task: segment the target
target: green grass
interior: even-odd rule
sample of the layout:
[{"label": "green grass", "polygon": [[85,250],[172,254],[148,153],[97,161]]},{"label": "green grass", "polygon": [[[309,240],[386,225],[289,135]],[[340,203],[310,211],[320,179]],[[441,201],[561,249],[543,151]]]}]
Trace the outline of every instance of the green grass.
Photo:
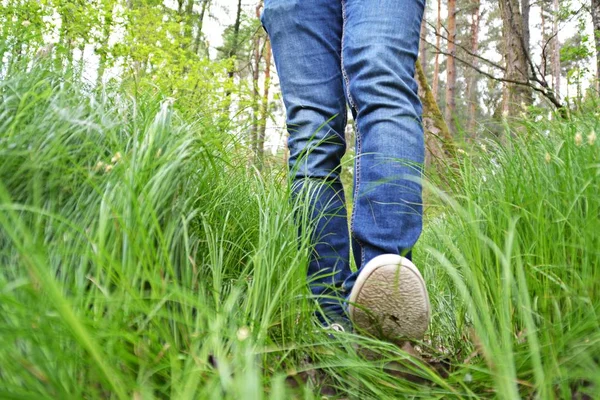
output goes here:
[{"label": "green grass", "polygon": [[[600,289],[600,151],[594,132],[599,130],[600,121],[588,116],[565,122],[525,123],[527,130],[504,146],[488,144],[475,160],[469,157],[464,160],[459,186],[463,194],[450,198],[442,194],[448,206],[445,214],[431,223],[425,237],[426,263],[436,275],[430,277],[435,309],[440,315],[434,319],[433,329],[453,355],[460,351],[464,359],[471,359],[471,363],[456,361],[463,373],[472,375],[473,383],[493,387],[498,397],[511,398],[534,395],[541,398],[571,398],[572,394],[600,393],[600,303],[597,299]],[[464,346],[464,331],[469,333],[466,338],[470,346]],[[483,363],[473,363],[473,354]]]},{"label": "green grass", "polygon": [[[452,197],[431,188],[439,197],[442,211],[428,222],[414,259],[426,275],[434,311],[431,330],[420,348],[427,356],[423,362],[391,345],[349,333],[330,338],[314,325],[305,277],[309,247],[306,239],[298,239],[292,215],[307,211],[302,204],[291,204],[283,170],[259,173],[248,167],[246,151],[233,135],[214,128],[209,115],[183,121],[169,100],[144,94],[133,98],[117,90],[101,96],[35,65],[27,73],[8,76],[0,84],[0,399],[86,398],[187,399],[198,398],[318,398],[333,387],[341,398],[563,398],[600,391],[599,268],[600,156],[598,143],[586,143],[591,130],[600,131],[600,121],[584,116],[565,122],[527,123],[527,138],[465,156],[461,166],[461,179]],[[428,363],[440,359],[451,363],[446,377]],[[377,360],[364,359],[357,347],[381,353]],[[582,144],[575,143],[576,133],[582,133]]]}]

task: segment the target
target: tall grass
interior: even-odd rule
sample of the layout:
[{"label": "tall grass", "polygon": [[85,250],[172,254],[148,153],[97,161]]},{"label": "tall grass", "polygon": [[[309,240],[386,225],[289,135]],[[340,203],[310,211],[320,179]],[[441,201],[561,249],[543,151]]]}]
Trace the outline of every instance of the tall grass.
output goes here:
[{"label": "tall grass", "polygon": [[[298,240],[293,214],[303,212],[302,205],[292,205],[282,172],[259,175],[247,167],[247,155],[231,134],[214,130],[200,115],[196,121],[181,121],[169,100],[154,96],[131,97],[118,91],[102,97],[87,92],[67,77],[55,76],[42,66],[33,66],[26,73],[9,76],[0,85],[0,295],[2,344],[0,348],[0,398],[282,398],[295,394],[316,398],[323,383],[359,397],[384,397],[396,387],[417,394],[419,387],[382,372],[380,363],[361,360],[352,344],[365,340],[349,334],[333,340],[313,323],[314,304],[309,299],[305,280],[308,250],[306,240]],[[412,366],[416,373],[441,382],[437,390],[446,391],[444,383],[428,368]],[[387,350],[391,359],[405,360],[410,357],[389,345],[375,344]],[[296,377],[302,385],[291,384]]]},{"label": "tall grass", "polygon": [[466,346],[462,336],[447,336],[445,344],[462,353],[461,371],[474,386],[489,386],[499,398],[535,397],[542,398],[576,398],[585,394],[594,397],[600,392],[600,302],[596,299],[600,293],[600,149],[596,137],[600,123],[594,116],[580,116],[568,121],[525,123],[520,132],[505,145],[484,144],[480,152],[464,159],[460,185],[463,195],[445,199],[449,209],[433,223],[426,238],[430,249],[426,263],[435,275],[430,280],[435,292],[443,295],[435,299],[435,309],[443,315],[432,328],[443,336],[448,325],[458,332],[468,332]]},{"label": "tall grass", "polygon": [[[422,361],[389,344],[347,333],[331,337],[315,324],[305,278],[309,251],[308,234],[299,239],[293,216],[307,212],[305,205],[291,202],[283,171],[257,172],[247,166],[248,155],[233,135],[210,126],[210,118],[184,119],[175,111],[171,100],[155,95],[132,96],[119,90],[102,95],[92,94],[70,79],[34,64],[0,82],[0,399],[71,398],[222,398],[243,399],[320,398],[322,392],[338,398],[464,398],[569,397],[573,394],[595,393],[599,387],[598,279],[599,183],[598,143],[587,144],[587,137],[599,122],[589,118],[528,126],[528,136],[505,147],[492,147],[462,160],[461,196],[444,197],[444,212],[429,223],[415,256],[427,279],[435,311],[428,339],[419,345],[426,358]],[[442,359],[451,363],[443,377],[430,363]],[[364,348],[380,354],[375,360],[362,356]],[[583,139],[575,142],[577,131]]]}]

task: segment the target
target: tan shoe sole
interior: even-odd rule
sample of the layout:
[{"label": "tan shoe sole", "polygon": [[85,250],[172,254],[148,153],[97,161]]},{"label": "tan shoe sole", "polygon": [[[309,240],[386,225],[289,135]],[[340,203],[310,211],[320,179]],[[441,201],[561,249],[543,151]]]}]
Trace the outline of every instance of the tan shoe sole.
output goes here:
[{"label": "tan shoe sole", "polygon": [[359,275],[350,296],[348,312],[351,320],[356,328],[378,338],[398,342],[407,339],[421,339],[428,328],[430,317],[430,305],[427,290],[423,279],[419,271],[413,263],[407,259],[398,255],[387,254],[379,256],[368,262]]}]

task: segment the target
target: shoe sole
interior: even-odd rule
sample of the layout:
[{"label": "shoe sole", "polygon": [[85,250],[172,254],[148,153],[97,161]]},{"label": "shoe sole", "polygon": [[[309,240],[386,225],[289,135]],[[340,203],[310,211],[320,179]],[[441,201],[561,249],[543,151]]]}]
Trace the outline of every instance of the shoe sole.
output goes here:
[{"label": "shoe sole", "polygon": [[423,279],[419,271],[412,262],[401,256],[389,254],[379,256],[368,262],[359,275],[350,296],[348,312],[353,323],[358,329],[378,338],[400,343],[405,339],[421,339],[428,328],[430,317],[430,305],[427,290]]}]

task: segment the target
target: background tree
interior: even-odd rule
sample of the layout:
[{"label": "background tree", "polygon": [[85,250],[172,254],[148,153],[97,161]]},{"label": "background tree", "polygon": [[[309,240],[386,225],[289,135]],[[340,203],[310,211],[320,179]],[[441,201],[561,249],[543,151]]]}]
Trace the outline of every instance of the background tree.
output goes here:
[{"label": "background tree", "polygon": [[450,131],[454,136],[456,133],[455,117],[456,115],[456,98],[455,94],[456,86],[456,66],[455,62],[456,48],[456,0],[448,0],[448,32],[447,51],[449,56],[447,59],[446,74],[447,78],[446,87],[446,102],[445,117]]},{"label": "background tree", "polygon": [[532,96],[531,89],[526,85],[529,81],[529,66],[528,44],[525,42],[526,34],[530,28],[524,26],[525,19],[522,17],[520,5],[518,0],[502,0],[499,2],[502,15],[505,68],[506,85],[503,109],[510,115],[517,115],[524,110],[524,108],[532,104]]},{"label": "background tree", "polygon": [[272,51],[270,41],[266,38],[264,53],[265,64],[264,73],[264,86],[262,100],[260,119],[258,123],[258,137],[256,153],[257,155],[257,160],[259,167],[262,166],[264,159],[264,150],[266,135],[266,127],[269,110],[269,98],[271,82],[271,73]]},{"label": "background tree", "polygon": [[[240,42],[240,31],[242,16],[242,0],[238,0],[235,22],[232,27],[231,32],[228,38],[229,42],[226,48],[226,58],[230,59],[231,62],[228,68],[228,76],[231,81],[233,81],[236,65],[235,57],[238,50],[238,45]],[[229,110],[230,104],[231,89],[227,88],[225,91],[226,101],[226,109]]]},{"label": "background tree", "polygon": [[[591,0],[591,14],[593,23],[594,35],[596,58],[596,93],[599,94],[600,92],[600,0]],[[554,1],[558,4],[558,0]]]},{"label": "background tree", "polygon": [[113,16],[115,12],[116,0],[101,0],[100,7],[98,25],[101,27],[97,36],[97,42],[96,40],[94,51],[99,56],[99,60],[97,74],[97,80],[96,84],[99,88],[103,83],[104,73],[109,62],[110,52],[109,40],[111,33],[114,28],[114,20]]},{"label": "background tree", "polygon": [[[269,118],[280,95],[274,84],[278,81],[270,58],[270,49],[258,20],[256,5],[233,0],[228,3],[209,0],[43,0],[6,0],[0,4],[0,76],[10,70],[17,60],[30,56],[52,58],[56,69],[74,71],[92,87],[115,84],[127,87],[134,96],[149,90],[171,97],[181,112],[195,114],[218,108],[209,115],[218,126],[226,126],[234,119],[241,128],[239,134],[251,147],[254,162],[261,160],[265,143],[271,139],[266,126],[283,118]],[[421,31],[420,60],[427,83],[432,81],[431,92],[450,129],[465,134],[454,139],[461,144],[462,139],[476,143],[484,136],[495,137],[503,133],[502,116],[503,107],[514,116],[523,112],[522,104],[528,106],[527,112],[548,113],[555,109],[577,108],[586,98],[591,82],[590,77],[599,73],[598,36],[592,36],[589,27],[598,25],[598,0],[586,0],[580,5],[549,0],[504,0],[500,2],[485,0],[439,0],[427,9]],[[207,21],[212,22],[225,12],[231,17],[231,23],[223,28],[223,44],[214,51],[206,40],[213,34],[205,31]],[[595,68],[590,67],[590,59],[596,54]],[[543,40],[530,43],[529,36]],[[276,126],[274,132],[283,132],[282,127]],[[532,19],[541,14],[541,21]]]},{"label": "background tree", "polygon": [[[212,4],[211,0],[200,0],[200,12],[198,13],[196,25],[196,34],[194,42],[193,53],[198,55],[201,50],[201,46],[202,40],[204,36],[203,29],[203,25],[206,14],[209,12],[211,4]],[[208,49],[206,45],[203,50],[205,51],[205,56],[208,57]]]},{"label": "background tree", "polygon": [[[468,103],[468,118],[467,133],[470,138],[474,137],[476,132],[477,102],[478,100],[478,91],[477,87],[478,79],[478,75],[474,69],[469,68],[466,72],[467,80],[467,92],[466,99]],[[470,58],[471,64],[476,67],[479,65],[479,61],[477,57],[479,49],[479,32],[481,12],[480,9],[480,0],[473,0],[470,4],[471,24],[470,28],[471,42],[470,49],[472,54]]]},{"label": "background tree", "polygon": [[[433,78],[432,89],[432,93],[435,99],[439,98],[438,97],[439,83],[440,56],[440,52],[436,50],[435,55],[435,60]],[[442,0],[437,0],[437,12],[435,33],[436,37],[436,44],[435,48],[440,50],[441,46],[441,39],[442,35],[441,30],[442,22],[441,18]],[[426,69],[427,64],[424,63],[422,68]]]}]

